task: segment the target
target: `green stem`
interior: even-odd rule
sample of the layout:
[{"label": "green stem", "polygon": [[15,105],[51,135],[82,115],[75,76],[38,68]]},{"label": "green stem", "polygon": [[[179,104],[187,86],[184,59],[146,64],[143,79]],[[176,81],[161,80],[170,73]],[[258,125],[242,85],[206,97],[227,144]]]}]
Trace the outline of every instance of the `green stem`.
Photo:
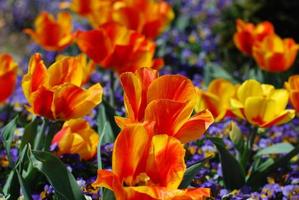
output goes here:
[{"label": "green stem", "polygon": [[33,149],[35,150],[39,150],[41,148],[42,142],[44,138],[46,130],[48,127],[48,122],[45,118],[42,123],[41,129],[37,132],[36,139],[35,138]]},{"label": "green stem", "polygon": [[257,135],[257,127],[252,127],[250,131],[250,133],[246,143],[244,151],[241,157],[241,163],[243,167],[244,170],[248,169],[247,168],[248,160],[249,162],[252,158],[253,154],[253,150],[252,150],[254,143],[255,140]]},{"label": "green stem", "polygon": [[114,89],[115,85],[114,82],[115,80],[114,73],[111,69],[110,74],[110,92],[109,101],[111,106],[114,107],[115,107],[115,87]]}]

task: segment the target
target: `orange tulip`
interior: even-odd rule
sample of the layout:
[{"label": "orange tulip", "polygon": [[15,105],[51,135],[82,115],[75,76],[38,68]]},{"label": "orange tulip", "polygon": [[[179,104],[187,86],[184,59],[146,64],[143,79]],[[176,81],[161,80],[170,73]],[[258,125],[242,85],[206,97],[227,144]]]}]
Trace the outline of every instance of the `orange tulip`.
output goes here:
[{"label": "orange tulip", "polygon": [[236,98],[231,100],[231,104],[232,112],[237,116],[248,121],[248,122],[252,124],[263,128],[267,128],[272,126],[277,125],[283,124],[288,122],[294,118],[295,114],[294,110],[286,109],[288,101],[289,95],[287,91],[283,89],[276,89],[271,85],[261,84],[255,80],[247,80],[238,88],[236,94]]},{"label": "orange tulip", "polygon": [[117,200],[138,200],[142,199],[146,200],[177,199],[193,199],[200,200],[210,196],[210,192],[208,188],[187,189],[183,190],[177,189],[182,180],[186,167],[184,161],[185,151],[183,145],[176,139],[170,136],[164,134],[151,136],[142,125],[138,124],[126,127],[122,130],[115,141],[112,158],[112,171],[103,170],[99,170],[97,179],[92,185],[96,187],[105,187],[113,191]]},{"label": "orange tulip", "polygon": [[65,120],[82,117],[90,112],[95,106],[101,102],[103,90],[100,84],[95,84],[86,90],[81,87],[85,78],[80,60],[76,57],[68,57],[57,61],[47,69],[42,60],[40,54],[34,54],[30,60],[28,73],[23,77],[22,84],[24,94],[31,106],[28,110],[34,114],[46,117],[50,119],[60,119]]},{"label": "orange tulip", "polygon": [[289,92],[290,97],[290,101],[292,105],[295,109],[298,114],[299,110],[299,75],[292,75],[294,76],[290,76],[288,82],[285,83],[285,87]]},{"label": "orange tulip", "polygon": [[213,116],[208,110],[204,110],[191,117],[193,111],[197,100],[196,89],[190,80],[180,75],[166,75],[158,77],[157,71],[147,68],[143,68],[136,71],[135,73],[129,72],[121,74],[120,79],[122,85],[124,89],[124,96],[125,106],[127,113],[127,118],[116,117],[117,124],[122,128],[131,123],[142,122],[150,123],[154,122],[154,132],[158,134],[167,134],[177,138],[184,143],[197,139],[202,136],[202,135],[213,121]]},{"label": "orange tulip", "polygon": [[13,59],[10,55],[6,54],[0,54],[0,99],[0,103],[2,103],[6,101],[12,94],[15,88],[16,83],[17,71],[17,65],[13,60]]},{"label": "orange tulip", "polygon": [[222,79],[214,79],[209,85],[207,91],[199,90],[198,91],[199,95],[199,99],[198,106],[196,109],[197,112],[200,111],[204,109],[208,109],[213,115],[216,121],[220,121],[221,120],[226,116],[227,116],[231,115],[230,104],[230,100],[235,94],[236,87],[230,82],[226,80]]},{"label": "orange tulip", "polygon": [[256,41],[262,41],[266,36],[274,34],[274,29],[273,25],[269,22],[266,21],[258,24],[256,26],[252,23],[248,23],[238,18],[237,23],[237,31],[234,35],[234,42],[238,49],[245,54],[250,55],[252,55],[252,50],[253,46]]},{"label": "orange tulip", "polygon": [[287,70],[291,67],[295,60],[297,55],[298,47],[298,46],[294,40],[289,38],[285,39],[282,39],[276,35],[270,35],[272,36],[267,36],[264,40],[260,42],[256,42],[253,47],[253,55],[260,68],[266,71],[273,72],[282,72]]},{"label": "orange tulip", "polygon": [[98,142],[99,142],[99,137],[97,133],[91,128],[87,121],[80,119],[71,119],[73,120],[66,121],[63,126],[61,130],[55,135],[52,141],[52,144],[57,144],[58,148],[58,155],[67,154],[79,154],[81,159],[86,160],[92,159],[96,155]]},{"label": "orange tulip", "polygon": [[162,32],[174,17],[174,13],[170,5],[164,1],[148,0],[147,1],[141,0],[113,0],[115,1],[107,0],[98,1],[96,0],[73,0],[72,5],[72,9],[79,14],[88,18],[92,25],[96,28],[108,22],[115,22],[123,25],[130,29],[134,30],[144,35],[148,38],[153,39]]},{"label": "orange tulip", "polygon": [[57,20],[50,14],[46,12],[43,12],[36,18],[34,26],[35,30],[29,29],[25,29],[24,31],[31,36],[33,40],[43,48],[49,51],[58,51],[62,50],[72,43],[73,39],[72,30],[72,20],[70,14],[64,12],[58,13]]},{"label": "orange tulip", "polygon": [[77,34],[77,43],[82,52],[86,53],[93,61],[99,64],[104,68],[111,68],[115,70],[120,74],[124,72],[133,71],[139,68],[144,67],[156,67],[157,61],[153,59],[155,51],[155,44],[151,41],[147,40],[144,36],[136,32],[128,30],[126,27],[113,23],[109,23],[102,26],[95,30],[87,31],[79,31]]}]

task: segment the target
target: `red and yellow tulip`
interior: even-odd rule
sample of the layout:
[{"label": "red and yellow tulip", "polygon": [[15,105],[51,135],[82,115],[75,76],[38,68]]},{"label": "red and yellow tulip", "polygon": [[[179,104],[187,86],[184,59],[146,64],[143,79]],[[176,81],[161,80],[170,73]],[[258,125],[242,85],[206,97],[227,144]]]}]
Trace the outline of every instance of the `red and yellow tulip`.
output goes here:
[{"label": "red and yellow tulip", "polygon": [[112,0],[101,0],[103,1],[91,0],[86,1],[84,0],[73,0],[71,8],[76,12],[81,15],[87,17],[91,23],[95,28],[100,26],[108,22],[115,22],[123,25],[130,29],[134,30],[144,35],[148,38],[152,39],[156,38],[157,35],[161,33],[174,17],[174,13],[170,5],[164,1],[148,0],[147,1],[141,0]]},{"label": "red and yellow tulip", "polygon": [[255,25],[251,23],[248,23],[240,19],[238,19],[236,25],[237,23],[237,31],[234,35],[234,42],[238,49],[245,54],[250,55],[252,55],[252,51],[254,43],[258,41],[262,41],[266,36],[274,34],[274,29],[273,25],[269,22],[266,21]]},{"label": "red and yellow tulip", "polygon": [[290,76],[288,82],[285,83],[285,88],[289,91],[290,97],[290,101],[292,105],[298,114],[299,110],[299,75],[292,75],[294,76]]},{"label": "red and yellow tulip", "polygon": [[73,39],[72,30],[72,20],[71,15],[65,12],[58,13],[56,20],[54,16],[46,12],[42,12],[35,20],[34,29],[24,29],[25,33],[29,34],[35,42],[43,48],[49,51],[58,51],[62,50],[72,43]]},{"label": "red and yellow tulip", "polygon": [[6,101],[12,94],[15,88],[17,75],[17,64],[14,62],[12,57],[8,54],[0,54],[0,99],[0,103],[2,103]]},{"label": "red and yellow tulip", "polygon": [[183,145],[175,138],[164,134],[152,136],[142,125],[138,124],[128,126],[121,131],[116,140],[114,146],[112,158],[112,171],[103,170],[99,170],[97,179],[92,185],[96,187],[105,187],[113,191],[117,200],[147,200],[176,199],[200,200],[210,196],[210,191],[206,188],[199,188],[180,190],[178,187],[182,180],[186,167],[184,161],[185,151]]},{"label": "red and yellow tulip", "polygon": [[101,26],[97,29],[89,31],[79,31],[77,34],[77,43],[82,52],[86,53],[95,63],[100,64],[104,68],[112,68],[120,74],[124,72],[133,72],[137,69],[143,67],[152,67],[157,68],[160,60],[153,59],[155,51],[155,43],[147,39],[142,35],[134,31],[129,30],[125,27],[115,23],[110,23]]},{"label": "red and yellow tulip", "polygon": [[31,57],[29,65],[28,73],[23,77],[22,84],[24,94],[30,104],[29,111],[37,115],[43,116],[50,119],[56,119],[67,120],[82,117],[90,112],[95,106],[101,102],[103,90],[100,84],[96,84],[92,86],[87,90],[82,88],[81,87],[86,77],[84,73],[79,57],[68,57],[58,60],[47,69],[43,62],[40,54],[36,54]]},{"label": "red and yellow tulip", "polygon": [[262,84],[254,80],[247,80],[238,88],[236,94],[236,98],[231,100],[231,104],[232,112],[237,116],[243,119],[245,119],[252,124],[263,128],[267,128],[274,125],[278,125],[283,124],[288,122],[294,118],[295,114],[294,110],[286,109],[288,103],[289,95],[287,91],[283,89],[275,89],[272,85]]},{"label": "red and yellow tulip", "polygon": [[58,155],[65,154],[79,154],[81,159],[86,160],[92,159],[96,155],[98,142],[99,142],[99,137],[97,133],[91,128],[87,121],[80,119],[71,119],[73,120],[66,121],[63,126],[61,130],[55,135],[52,141],[52,144],[56,144],[58,147]]},{"label": "red and yellow tulip", "polygon": [[197,96],[195,87],[191,81],[185,77],[180,75],[166,75],[159,77],[157,71],[149,68],[143,68],[136,71],[135,73],[129,72],[121,74],[120,80],[124,90],[124,98],[127,114],[127,118],[116,117],[116,121],[120,127],[125,127],[127,124],[139,122],[145,122],[150,123],[154,122],[154,132],[158,134],[166,134],[177,138],[184,143],[200,138],[209,126],[214,121],[211,113],[207,110],[202,111],[193,116],[191,116],[197,101]]},{"label": "red and yellow tulip", "polygon": [[276,35],[271,35],[266,37],[263,41],[257,42],[254,44],[253,49],[253,55],[260,68],[266,71],[273,72],[282,72],[288,70],[293,64],[296,58],[298,49],[298,46],[294,40],[289,38],[283,39]]},{"label": "red and yellow tulip", "polygon": [[196,109],[195,109],[197,112],[207,108],[213,115],[215,119],[215,121],[219,121],[221,120],[226,116],[232,115],[230,107],[230,100],[233,96],[234,98],[236,88],[234,84],[233,85],[230,81],[223,79],[214,79],[209,85],[207,91],[201,90],[198,89],[199,98]]}]

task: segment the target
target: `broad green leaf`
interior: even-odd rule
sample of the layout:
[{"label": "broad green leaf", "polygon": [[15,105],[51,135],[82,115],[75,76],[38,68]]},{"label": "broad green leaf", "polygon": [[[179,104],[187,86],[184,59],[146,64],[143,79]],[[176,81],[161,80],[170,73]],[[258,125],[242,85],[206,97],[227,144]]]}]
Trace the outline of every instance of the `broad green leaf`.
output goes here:
[{"label": "broad green leaf", "polygon": [[17,116],[11,121],[2,129],[1,134],[7,155],[9,162],[10,166],[14,166],[12,165],[14,164],[10,153],[11,147],[11,145],[16,128],[18,119],[18,116]]},{"label": "broad green leaf", "polygon": [[288,153],[295,148],[294,147],[294,146],[288,143],[279,143],[272,145],[257,152],[257,155],[256,153],[255,158],[263,155],[274,154],[281,154]]},{"label": "broad green leaf", "polygon": [[221,138],[212,138],[210,137],[206,139],[208,139],[212,141],[217,148],[218,152],[219,152],[222,169],[222,170],[224,181],[226,188],[233,190],[234,189],[238,189],[245,185],[245,174],[244,170],[240,164],[233,155],[231,155],[229,151],[225,148],[225,145]]},{"label": "broad green leaf", "polygon": [[254,189],[256,189],[263,185],[266,181],[267,176],[272,172],[277,169],[277,168],[286,166],[286,165],[294,156],[298,155],[299,151],[299,146],[298,144],[295,148],[285,155],[277,159],[272,163],[272,161],[270,160],[267,165],[258,169],[257,171],[253,172],[247,181],[247,184],[253,188]]},{"label": "broad green leaf", "polygon": [[70,200],[68,199],[77,200],[83,200],[85,199],[81,192],[81,191],[74,177],[71,173],[58,158],[54,156],[48,152],[37,151],[33,151],[29,153],[30,162],[31,161],[32,163],[34,168],[38,169],[41,173],[45,175],[47,179],[54,188],[56,193],[60,195],[63,199]]},{"label": "broad green leaf", "polygon": [[204,161],[197,163],[191,166],[185,171],[183,179],[179,187],[180,189],[184,189],[188,187],[191,183],[195,176],[198,172],[201,167],[202,169],[202,167],[204,163]]}]

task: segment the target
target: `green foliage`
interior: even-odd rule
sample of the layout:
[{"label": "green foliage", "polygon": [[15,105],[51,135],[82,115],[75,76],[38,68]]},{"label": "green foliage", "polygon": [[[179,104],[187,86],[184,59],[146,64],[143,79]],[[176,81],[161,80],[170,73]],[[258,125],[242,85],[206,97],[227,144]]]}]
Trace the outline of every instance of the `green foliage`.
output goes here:
[{"label": "green foliage", "polygon": [[56,193],[63,199],[68,200],[68,199],[79,200],[83,200],[85,199],[83,195],[82,196],[81,191],[75,179],[71,173],[58,158],[54,156],[47,152],[39,151],[29,151],[28,154],[29,159],[33,166],[35,168],[41,173],[44,175],[54,188]]},{"label": "green foliage", "polygon": [[243,168],[237,160],[225,147],[225,145],[222,139],[218,138],[213,138],[209,137],[208,139],[212,141],[217,148],[220,155],[220,159],[222,168],[222,170],[224,181],[226,188],[233,190],[234,189],[238,189],[245,185],[245,173]]},{"label": "green foliage", "polygon": [[18,116],[16,116],[13,120],[8,123],[2,130],[1,132],[1,136],[3,139],[4,146],[6,151],[9,162],[9,165],[12,167],[14,164],[10,153],[11,145],[16,128],[18,119]]}]

